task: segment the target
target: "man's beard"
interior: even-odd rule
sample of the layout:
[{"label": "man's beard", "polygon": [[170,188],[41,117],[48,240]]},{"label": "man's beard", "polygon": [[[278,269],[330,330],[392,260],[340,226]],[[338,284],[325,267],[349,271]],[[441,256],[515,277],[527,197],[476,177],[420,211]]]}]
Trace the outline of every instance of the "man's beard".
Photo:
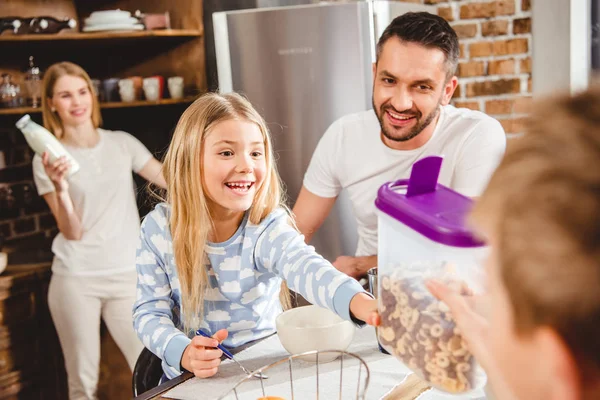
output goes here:
[{"label": "man's beard", "polygon": [[[397,142],[406,142],[418,136],[424,129],[430,125],[433,120],[437,117],[441,104],[441,98],[440,98],[434,110],[424,118],[422,118],[422,113],[418,111],[416,112],[409,110],[398,112],[390,106],[382,106],[378,113],[373,99],[372,98],[373,109],[375,110],[383,135],[390,140]],[[393,130],[389,130],[384,127],[384,116],[387,109],[392,109],[396,114],[409,115],[416,117],[416,125],[407,133],[402,136],[395,136]]]}]

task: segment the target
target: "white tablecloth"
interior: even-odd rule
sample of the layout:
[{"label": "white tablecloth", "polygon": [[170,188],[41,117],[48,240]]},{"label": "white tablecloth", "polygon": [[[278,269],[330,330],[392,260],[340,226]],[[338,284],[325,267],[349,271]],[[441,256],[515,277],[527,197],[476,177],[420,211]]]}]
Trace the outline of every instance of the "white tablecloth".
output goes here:
[{"label": "white tablecloth", "polygon": [[[370,371],[370,379],[366,392],[366,400],[381,400],[411,372],[393,357],[378,351],[374,328],[366,327],[357,330],[353,341],[348,351],[357,355],[367,363]],[[229,393],[225,399],[237,400],[231,390],[244,376],[243,371],[234,363],[228,360],[221,365],[216,376],[206,379],[192,378],[167,392],[164,397],[181,400],[216,400]],[[359,361],[348,356],[344,356],[342,374],[340,380],[340,359],[319,365],[319,399],[340,399],[340,385],[343,399],[355,399],[359,383]],[[237,354],[236,359],[249,369],[254,370],[277,361],[287,358],[289,355],[282,346],[277,336],[275,335]],[[309,362],[295,360],[292,367],[293,379],[293,398],[297,400],[317,399],[316,364]],[[266,372],[270,378],[263,381],[265,395],[280,396],[288,400],[292,399],[290,383],[290,369],[287,362]],[[263,389],[259,379],[253,379],[241,385],[237,390],[238,400],[255,400],[263,396]],[[429,390],[420,395],[417,400],[457,400],[486,399],[482,390],[467,396],[453,396],[444,394],[434,390]],[[365,376],[365,369],[361,368],[361,383]]]}]

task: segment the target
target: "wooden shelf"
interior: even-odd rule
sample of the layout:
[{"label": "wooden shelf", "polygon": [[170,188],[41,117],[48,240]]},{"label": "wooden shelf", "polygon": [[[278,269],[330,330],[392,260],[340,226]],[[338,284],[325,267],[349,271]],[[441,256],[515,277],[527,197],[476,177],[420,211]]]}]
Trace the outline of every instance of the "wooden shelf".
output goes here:
[{"label": "wooden shelf", "polygon": [[[186,97],[181,99],[162,99],[158,101],[148,101],[144,100],[131,102],[101,102],[99,106],[103,109],[126,108],[136,107],[157,106],[166,105],[181,104],[192,103],[197,97]],[[15,108],[0,108],[0,115],[26,114],[35,113],[40,113],[42,108],[24,107],[17,107]]]},{"label": "wooden shelf", "polygon": [[202,30],[192,29],[169,29],[167,30],[128,31],[92,32],[70,32],[66,31],[55,34],[43,34],[21,35],[4,34],[0,36],[0,43],[5,42],[20,42],[25,41],[29,42],[44,41],[62,41],[85,40],[93,41],[94,40],[105,40],[156,38],[192,38],[201,37],[203,33]]}]

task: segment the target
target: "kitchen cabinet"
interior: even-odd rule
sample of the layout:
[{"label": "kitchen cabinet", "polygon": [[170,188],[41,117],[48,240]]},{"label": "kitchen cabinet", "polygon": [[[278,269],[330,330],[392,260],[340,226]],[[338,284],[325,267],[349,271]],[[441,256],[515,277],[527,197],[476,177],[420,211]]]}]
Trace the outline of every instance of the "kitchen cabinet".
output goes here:
[{"label": "kitchen cabinet", "polygon": [[50,263],[36,263],[32,264],[10,266],[0,276],[0,400],[17,399],[68,399],[63,361],[60,346],[47,306],[47,292],[50,275]]},{"label": "kitchen cabinet", "polygon": [[[146,77],[160,75],[166,79],[171,76],[182,76],[184,80],[184,99],[165,98],[157,101],[145,101],[101,103],[104,128],[128,131],[138,138],[158,156],[162,155],[177,121],[184,109],[200,94],[206,91],[202,13],[202,1],[190,0],[81,0],[3,0],[0,10],[0,17],[13,16],[26,17],[47,15],[59,18],[75,18],[79,24],[75,30],[64,30],[56,34],[41,34],[15,35],[7,30],[0,35],[0,73],[11,73],[14,82],[20,84],[23,92],[23,73],[28,67],[29,56],[35,56],[35,62],[43,72],[54,62],[70,61],[82,66],[93,79],[122,78],[134,76]],[[134,12],[139,9],[142,13],[162,13],[169,12],[171,29],[149,31],[80,33],[86,19],[93,11],[119,9]],[[30,113],[36,122],[41,122],[41,110],[27,107],[0,109],[0,131],[11,129],[18,118],[26,113]]]}]

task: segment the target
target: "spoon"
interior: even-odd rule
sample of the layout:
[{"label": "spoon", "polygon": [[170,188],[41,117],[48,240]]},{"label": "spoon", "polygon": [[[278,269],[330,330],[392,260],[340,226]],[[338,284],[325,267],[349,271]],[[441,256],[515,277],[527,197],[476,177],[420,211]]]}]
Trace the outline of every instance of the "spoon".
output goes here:
[{"label": "spoon", "polygon": [[[256,373],[254,374],[245,367],[238,361],[234,357],[225,347],[220,344],[216,347],[219,348],[227,358],[233,361],[243,370],[246,375],[255,377],[261,379],[268,379],[268,376],[263,373]],[[207,338],[211,338],[213,337],[202,330],[197,330],[196,334]]]}]

